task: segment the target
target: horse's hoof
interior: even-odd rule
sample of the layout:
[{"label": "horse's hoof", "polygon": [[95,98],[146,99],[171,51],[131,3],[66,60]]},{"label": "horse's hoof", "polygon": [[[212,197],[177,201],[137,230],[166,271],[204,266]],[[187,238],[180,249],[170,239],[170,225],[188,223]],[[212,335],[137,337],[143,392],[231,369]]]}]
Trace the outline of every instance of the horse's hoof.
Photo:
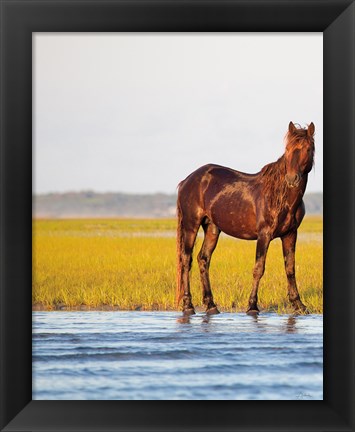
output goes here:
[{"label": "horse's hoof", "polygon": [[298,314],[305,315],[310,314],[310,313],[306,306],[302,303],[298,301],[293,304],[294,310],[295,312],[293,313]]},{"label": "horse's hoof", "polygon": [[294,314],[297,315],[306,315],[310,314],[310,311],[306,308],[302,309],[304,308],[295,308]]},{"label": "horse's hoof", "polygon": [[187,316],[188,315],[194,315],[195,313],[195,312],[194,308],[191,308],[187,309],[183,311],[183,315]]},{"label": "horse's hoof", "polygon": [[247,310],[246,314],[251,315],[257,315],[259,314],[259,310],[257,309],[251,309]]},{"label": "horse's hoof", "polygon": [[213,307],[209,309],[206,310],[206,314],[211,315],[218,314],[220,313],[216,306],[214,307]]}]

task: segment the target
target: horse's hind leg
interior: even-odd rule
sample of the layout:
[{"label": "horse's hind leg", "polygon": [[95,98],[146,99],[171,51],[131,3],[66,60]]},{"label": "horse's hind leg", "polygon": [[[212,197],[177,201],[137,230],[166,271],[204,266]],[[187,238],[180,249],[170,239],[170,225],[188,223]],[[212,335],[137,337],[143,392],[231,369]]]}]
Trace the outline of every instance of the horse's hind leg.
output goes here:
[{"label": "horse's hind leg", "polygon": [[214,302],[210,284],[209,275],[209,268],[212,254],[217,244],[220,232],[219,228],[208,220],[204,220],[202,224],[205,234],[203,243],[200,251],[198,255],[198,261],[202,286],[203,294],[203,302],[206,306],[206,312],[210,314],[220,313],[219,312]]},{"label": "horse's hind leg", "polygon": [[289,299],[295,310],[302,312],[307,312],[307,308],[302,302],[297,288],[295,274],[295,252],[297,236],[297,230],[281,238],[285,265],[285,269],[288,282],[288,293]]},{"label": "horse's hind leg", "polygon": [[189,274],[191,269],[192,263],[192,256],[193,248],[195,241],[198,229],[194,230],[184,230],[183,249],[181,259],[182,268],[181,271],[181,275],[183,290],[183,312],[186,314],[193,314],[195,313],[190,290],[190,279]]},{"label": "horse's hind leg", "polygon": [[192,225],[192,228],[187,228],[182,225],[181,228],[181,243],[179,253],[179,258],[180,262],[178,270],[179,273],[178,276],[180,287],[177,288],[181,294],[178,294],[182,297],[183,303],[183,310],[184,314],[193,314],[195,313],[193,304],[191,299],[189,274],[191,269],[192,263],[192,254],[195,241],[199,226]]}]

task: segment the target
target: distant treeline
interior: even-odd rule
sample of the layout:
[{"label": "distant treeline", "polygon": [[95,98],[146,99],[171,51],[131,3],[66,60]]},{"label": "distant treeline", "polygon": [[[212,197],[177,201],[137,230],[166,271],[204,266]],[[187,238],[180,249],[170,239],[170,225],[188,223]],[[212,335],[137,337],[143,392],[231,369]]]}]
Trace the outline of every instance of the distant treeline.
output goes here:
[{"label": "distant treeline", "polygon": [[[141,217],[153,218],[174,217],[176,206],[176,194],[166,194],[162,193],[150,194],[101,193],[89,191],[84,191],[80,192],[50,193],[33,196],[33,217],[38,218],[102,217]],[[308,193],[304,198],[307,214],[323,214],[323,193]]]}]

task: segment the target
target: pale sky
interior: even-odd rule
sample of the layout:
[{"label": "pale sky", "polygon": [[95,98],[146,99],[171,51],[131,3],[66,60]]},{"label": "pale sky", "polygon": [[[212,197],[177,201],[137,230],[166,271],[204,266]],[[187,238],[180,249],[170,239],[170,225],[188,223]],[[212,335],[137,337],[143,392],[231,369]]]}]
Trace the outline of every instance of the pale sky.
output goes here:
[{"label": "pale sky", "polygon": [[290,121],[305,126],[313,121],[316,127],[316,152],[315,167],[309,176],[307,192],[323,191],[323,33],[87,33],[36,33],[33,37],[33,81],[34,109],[33,192],[40,193],[90,190],[102,192],[152,193],[159,192],[174,193],[178,183],[199,166],[208,163],[216,163],[246,172],[258,172],[264,165],[277,159],[284,151],[283,139]]}]

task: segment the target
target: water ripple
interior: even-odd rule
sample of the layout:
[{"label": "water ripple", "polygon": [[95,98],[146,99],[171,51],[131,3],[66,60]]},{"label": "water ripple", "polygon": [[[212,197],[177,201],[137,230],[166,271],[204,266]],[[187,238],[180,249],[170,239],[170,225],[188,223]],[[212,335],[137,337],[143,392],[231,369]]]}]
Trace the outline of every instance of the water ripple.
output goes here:
[{"label": "water ripple", "polygon": [[299,399],[299,394],[307,394],[309,399],[323,399],[323,321],[321,315],[292,317],[273,314],[262,314],[256,318],[241,314],[222,314],[210,317],[201,314],[181,320],[181,314],[173,312],[76,312],[33,312],[33,399],[127,399],[189,399],[290,400]]}]

